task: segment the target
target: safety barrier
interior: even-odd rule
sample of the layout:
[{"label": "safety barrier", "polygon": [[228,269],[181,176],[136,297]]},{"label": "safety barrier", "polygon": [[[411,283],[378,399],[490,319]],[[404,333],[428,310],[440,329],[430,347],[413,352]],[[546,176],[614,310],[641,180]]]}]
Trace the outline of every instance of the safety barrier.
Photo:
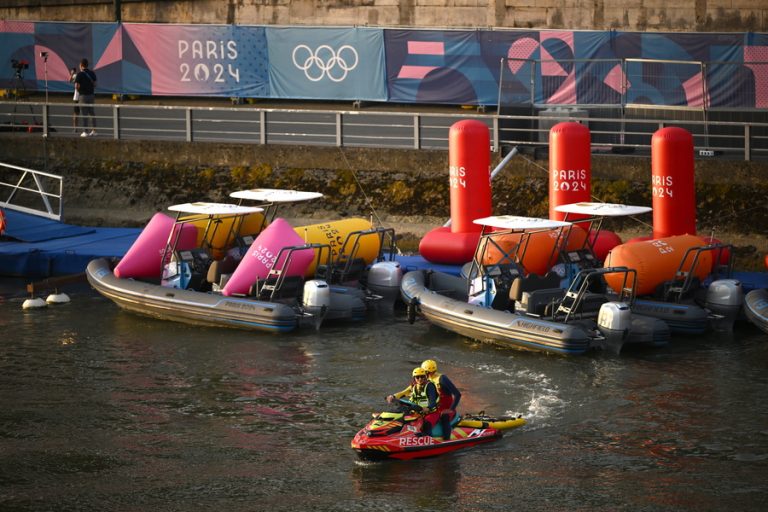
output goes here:
[{"label": "safety barrier", "polygon": [[[711,112],[705,117],[699,112],[682,112],[644,108],[536,108],[532,106],[500,113],[475,111],[456,112],[447,107],[438,112],[397,111],[374,107],[345,110],[278,108],[263,108],[247,105],[225,107],[197,106],[169,106],[99,103],[95,107],[98,136],[121,140],[150,140],[255,144],[277,144],[447,150],[449,126],[463,119],[478,119],[487,124],[491,132],[491,150],[498,153],[503,147],[542,148],[547,147],[549,129],[559,121],[575,121],[587,124],[590,129],[593,152],[649,154],[652,134],[665,126],[679,126],[693,133],[696,154],[701,157],[718,157],[748,160],[768,158],[768,123],[755,121],[745,112]],[[0,104],[0,130],[38,133],[46,137],[72,137],[80,135],[80,130],[72,128],[72,103],[4,102]],[[732,120],[741,116],[745,120]]]}]

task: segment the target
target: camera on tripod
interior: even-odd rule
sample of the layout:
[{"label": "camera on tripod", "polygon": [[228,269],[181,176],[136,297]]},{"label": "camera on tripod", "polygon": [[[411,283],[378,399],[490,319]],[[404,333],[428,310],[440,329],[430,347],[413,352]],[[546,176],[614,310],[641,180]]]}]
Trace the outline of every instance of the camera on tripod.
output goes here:
[{"label": "camera on tripod", "polygon": [[23,70],[28,69],[29,65],[29,63],[25,60],[21,60],[11,59],[12,66],[17,72],[21,72]]}]

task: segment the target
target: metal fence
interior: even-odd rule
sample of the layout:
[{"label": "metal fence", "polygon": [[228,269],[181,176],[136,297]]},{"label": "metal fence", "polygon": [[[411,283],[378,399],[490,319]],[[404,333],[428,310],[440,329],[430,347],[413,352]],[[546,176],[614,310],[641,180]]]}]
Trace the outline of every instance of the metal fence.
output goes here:
[{"label": "metal fence", "polygon": [[[502,113],[444,109],[440,112],[395,111],[368,107],[346,110],[263,108],[247,105],[221,107],[199,106],[167,106],[124,104],[95,104],[98,137],[120,140],[144,140],[257,144],[278,144],[447,150],[449,129],[457,121],[468,118],[482,120],[490,129],[492,151],[501,151],[505,146],[547,148],[549,128],[560,121],[576,121],[587,124],[591,131],[593,151],[649,155],[652,135],[660,128],[674,125],[687,129],[693,134],[696,153],[702,157],[717,157],[748,160],[768,158],[768,112],[711,112],[705,117],[698,111],[683,111],[619,106],[590,106],[508,109]],[[51,138],[80,136],[80,130],[72,127],[73,103],[17,102],[0,102],[0,130],[29,132]]]}]

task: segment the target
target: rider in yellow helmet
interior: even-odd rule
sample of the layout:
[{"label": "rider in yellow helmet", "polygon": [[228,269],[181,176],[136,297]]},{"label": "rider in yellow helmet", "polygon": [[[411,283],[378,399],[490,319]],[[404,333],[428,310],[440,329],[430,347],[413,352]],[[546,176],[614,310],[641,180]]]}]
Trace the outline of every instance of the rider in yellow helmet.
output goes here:
[{"label": "rider in yellow helmet", "polygon": [[426,372],[429,380],[436,385],[439,396],[439,399],[436,411],[426,416],[425,419],[435,426],[439,418],[443,432],[443,436],[446,441],[450,439],[451,430],[450,423],[456,415],[456,410],[461,398],[461,394],[458,389],[446,375],[438,373],[437,368],[437,364],[433,359],[429,359],[422,362],[421,368]]},{"label": "rider in yellow helmet", "polygon": [[[426,371],[420,367],[415,367],[412,372],[412,380],[410,385],[403,390],[397,393],[391,394],[386,397],[387,402],[391,403],[398,399],[405,397],[410,401],[418,405],[422,409],[419,411],[427,415],[432,415],[437,409],[439,397],[436,385],[428,380]],[[422,434],[430,436],[437,417],[434,417],[432,422],[426,420],[426,415],[424,420]]]}]

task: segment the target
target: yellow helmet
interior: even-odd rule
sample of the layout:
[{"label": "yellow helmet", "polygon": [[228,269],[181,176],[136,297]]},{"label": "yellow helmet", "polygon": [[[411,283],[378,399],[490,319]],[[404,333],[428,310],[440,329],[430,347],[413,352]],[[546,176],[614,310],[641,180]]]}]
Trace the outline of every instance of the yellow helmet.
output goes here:
[{"label": "yellow helmet", "polygon": [[429,359],[422,362],[421,367],[422,369],[428,373],[432,373],[437,371],[437,363],[433,360]]},{"label": "yellow helmet", "polygon": [[422,376],[426,376],[426,372],[423,368],[419,367],[417,367],[413,369],[412,374],[413,377]]}]

